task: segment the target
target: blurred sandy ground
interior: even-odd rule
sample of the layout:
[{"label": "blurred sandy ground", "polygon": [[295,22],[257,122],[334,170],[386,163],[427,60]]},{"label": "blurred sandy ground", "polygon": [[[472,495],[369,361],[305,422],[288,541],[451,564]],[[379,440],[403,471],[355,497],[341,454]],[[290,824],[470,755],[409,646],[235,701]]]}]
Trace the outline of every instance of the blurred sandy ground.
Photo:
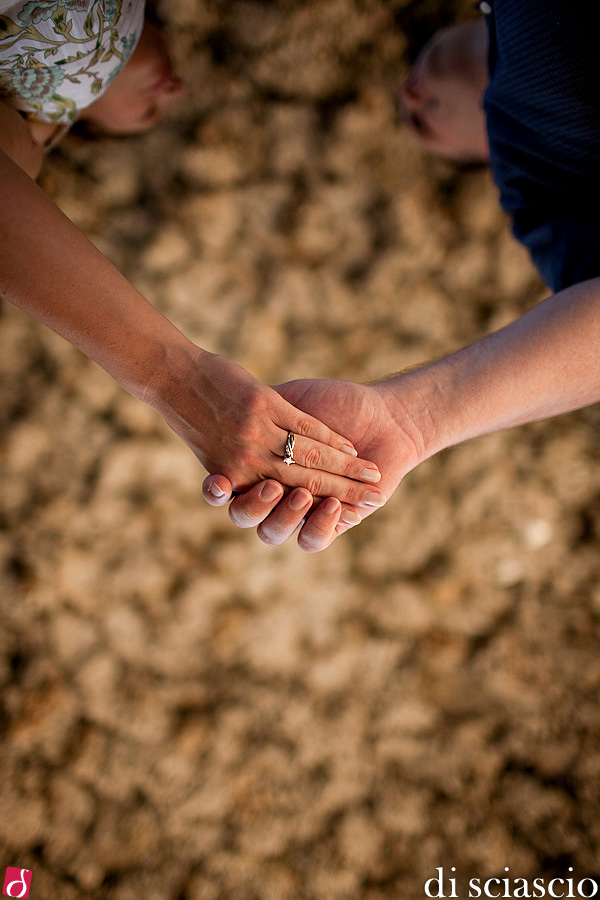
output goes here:
[{"label": "blurred sandy ground", "polygon": [[[598,408],[480,440],[432,459],[408,477],[386,509],[319,556],[304,556],[293,543],[271,550],[201,502],[202,469],[160,420],[65,343],[5,304],[1,321],[1,631],[0,863],[33,869],[32,898],[121,900],[375,900],[423,897],[423,882],[442,864],[462,878],[497,875],[541,876],[596,873],[599,841],[600,613]],[[545,294],[525,255],[511,240],[487,172],[461,173],[421,156],[395,124],[393,85],[430,30],[471,9],[469,4],[398,0],[171,0],[162,7],[191,94],[167,124],[146,138],[89,145],[73,138],[47,163],[44,188],[162,311],[205,347],[232,356],[268,382],[304,376],[371,379],[450,350],[510,320]]]}]

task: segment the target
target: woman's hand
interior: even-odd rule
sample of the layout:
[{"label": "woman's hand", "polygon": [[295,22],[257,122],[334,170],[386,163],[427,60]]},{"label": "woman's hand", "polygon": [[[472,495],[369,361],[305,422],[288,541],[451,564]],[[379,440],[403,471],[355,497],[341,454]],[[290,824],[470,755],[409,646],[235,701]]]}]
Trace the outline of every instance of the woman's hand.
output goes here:
[{"label": "woman's hand", "polygon": [[[218,472],[226,477],[233,491],[245,491],[258,481],[271,478],[291,488],[301,487],[315,496],[331,496],[356,505],[370,502],[382,506],[386,499],[376,486],[382,478],[375,463],[358,457],[352,443],[310,414],[292,405],[273,389],[262,384],[239,365],[224,358],[204,351],[188,343],[182,358],[167,360],[149,386],[144,399],[160,412],[173,430],[186,441],[209,472]],[[285,465],[283,457],[288,431],[296,437],[294,451],[295,465]],[[325,412],[330,412],[326,401],[319,407]]]}]

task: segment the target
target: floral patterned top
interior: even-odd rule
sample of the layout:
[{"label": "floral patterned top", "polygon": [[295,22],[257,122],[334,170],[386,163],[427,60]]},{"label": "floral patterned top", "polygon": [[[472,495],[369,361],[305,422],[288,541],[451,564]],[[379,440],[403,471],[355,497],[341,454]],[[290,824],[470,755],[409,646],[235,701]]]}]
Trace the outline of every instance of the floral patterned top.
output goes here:
[{"label": "floral patterned top", "polygon": [[143,26],[144,0],[21,0],[10,2],[0,0],[0,94],[31,119],[44,122],[69,125],[76,119],[79,111],[93,102],[108,86],[132,54]]}]

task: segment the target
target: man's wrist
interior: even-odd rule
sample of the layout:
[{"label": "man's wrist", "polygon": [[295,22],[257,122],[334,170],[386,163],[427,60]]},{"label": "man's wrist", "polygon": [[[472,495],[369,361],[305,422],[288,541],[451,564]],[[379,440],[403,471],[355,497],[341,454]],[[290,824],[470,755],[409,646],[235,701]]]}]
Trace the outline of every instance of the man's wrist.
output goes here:
[{"label": "man's wrist", "polygon": [[421,366],[393,376],[376,385],[395,422],[413,443],[419,463],[444,449],[489,431],[496,425],[495,404],[488,399],[489,379],[487,373],[486,353],[480,342]]},{"label": "man's wrist", "polygon": [[416,459],[420,463],[448,445],[451,441],[445,441],[441,426],[447,422],[444,414],[445,404],[438,363],[429,363],[415,369],[393,376],[374,386],[384,401],[391,417],[396,425],[413,445]]}]

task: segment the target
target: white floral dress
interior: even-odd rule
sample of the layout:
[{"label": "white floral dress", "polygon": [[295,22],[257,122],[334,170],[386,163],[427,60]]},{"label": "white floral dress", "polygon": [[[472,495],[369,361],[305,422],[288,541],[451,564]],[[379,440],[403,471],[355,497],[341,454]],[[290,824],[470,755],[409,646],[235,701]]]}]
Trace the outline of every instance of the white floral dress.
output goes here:
[{"label": "white floral dress", "polygon": [[0,0],[0,93],[32,120],[69,126],[76,119],[79,112],[94,101],[107,87],[129,58],[135,47],[143,26],[144,0],[22,0],[10,2]]}]

